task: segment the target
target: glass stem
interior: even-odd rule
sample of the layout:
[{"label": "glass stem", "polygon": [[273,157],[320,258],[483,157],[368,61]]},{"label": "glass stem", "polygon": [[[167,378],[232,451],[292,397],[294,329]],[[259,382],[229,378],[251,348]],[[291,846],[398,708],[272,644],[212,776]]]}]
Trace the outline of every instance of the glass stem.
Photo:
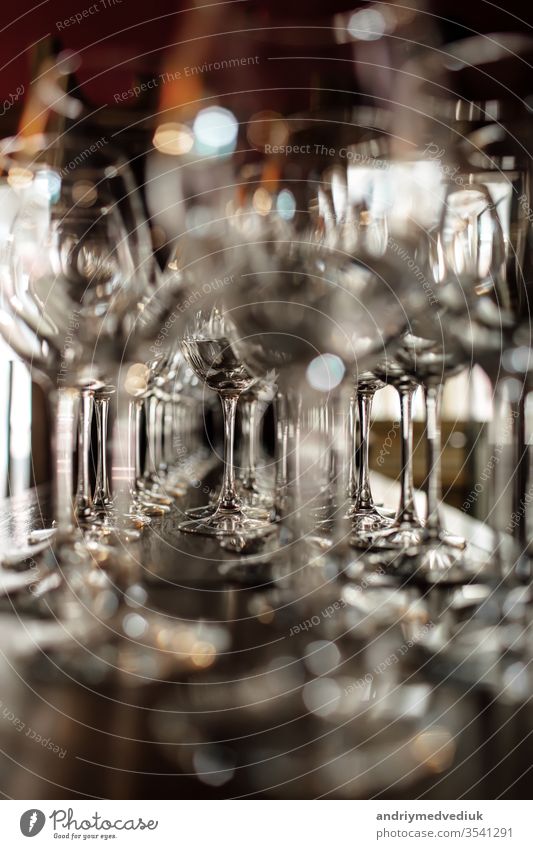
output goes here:
[{"label": "glass stem", "polygon": [[297,504],[299,500],[301,485],[301,454],[302,398],[301,394],[297,391],[291,389],[286,392],[288,425],[287,462],[287,483],[294,493]]},{"label": "glass stem", "polygon": [[413,469],[413,433],[412,410],[412,400],[416,390],[411,387],[400,386],[397,390],[399,394],[401,407],[401,485],[400,500],[396,518],[396,524],[418,524],[418,520],[414,498]]},{"label": "glass stem", "polygon": [[80,393],[81,402],[80,411],[80,419],[78,433],[78,479],[76,503],[76,513],[79,518],[84,518],[90,515],[93,507],[90,480],[90,468],[89,463],[91,443],[91,428],[94,405],[94,390],[84,387]]},{"label": "glass stem", "polygon": [[[102,401],[100,413],[99,433],[101,458],[100,467],[100,483],[94,494],[98,493],[104,508],[112,504],[113,510],[112,524],[119,530],[127,524],[127,516],[133,512],[133,504],[136,498],[135,487],[135,402],[118,374],[117,386],[109,386],[97,394],[95,401]],[[110,395],[114,394],[113,417],[109,423]]]},{"label": "glass stem", "polygon": [[337,486],[338,474],[337,433],[338,426],[339,400],[336,394],[331,399],[331,409],[326,408],[328,416],[327,429],[328,463],[328,485],[330,492],[334,492]]},{"label": "glass stem", "polygon": [[93,505],[98,509],[102,509],[110,505],[112,499],[109,484],[109,480],[107,462],[107,442],[109,411],[109,397],[107,394],[101,395],[98,392],[95,397],[95,407],[97,426],[97,437],[98,441],[97,452],[97,469],[95,489],[93,501]]},{"label": "glass stem", "polygon": [[137,489],[137,481],[139,481],[143,474],[142,454],[141,445],[141,436],[142,416],[143,400],[136,400],[132,402],[133,413],[134,431],[135,469],[135,489]]},{"label": "glass stem", "polygon": [[348,442],[349,446],[348,453],[349,458],[348,463],[348,495],[349,499],[354,500],[357,494],[357,465],[356,461],[357,449],[357,431],[356,416],[357,404],[356,395],[352,394],[350,398],[348,422]]},{"label": "glass stem", "polygon": [[529,499],[528,486],[530,460],[526,435],[526,402],[527,390],[522,386],[520,396],[513,406],[513,411],[515,456],[514,461],[513,514],[518,519],[513,526],[513,535],[520,551],[525,552],[528,548],[529,541],[528,536],[528,512],[527,508]]},{"label": "glass stem", "polygon": [[157,400],[152,392],[147,400],[147,452],[144,475],[155,482],[157,475],[156,461],[157,447]]},{"label": "glass stem", "polygon": [[158,473],[163,472],[167,469],[164,463],[164,457],[163,453],[164,449],[164,402],[159,398],[155,398],[155,430],[156,434],[155,445],[155,466],[158,472]]},{"label": "glass stem", "polygon": [[218,509],[226,511],[235,511],[239,510],[241,506],[241,502],[237,495],[235,487],[234,464],[234,447],[235,423],[238,400],[238,396],[232,395],[222,395],[221,399],[223,411],[224,425],[224,470],[222,488],[218,505]]},{"label": "glass stem", "polygon": [[283,490],[287,483],[287,459],[288,437],[288,425],[286,403],[285,396],[279,392],[275,396],[274,403],[276,438],[276,490],[279,491]]},{"label": "glass stem", "polygon": [[242,401],[242,432],[243,442],[242,451],[244,472],[243,477],[243,486],[245,490],[256,491],[256,447],[257,443],[258,409],[258,403],[257,399],[251,399]]},{"label": "glass stem", "polygon": [[67,537],[73,533],[75,525],[73,506],[73,474],[74,470],[73,459],[79,396],[78,391],[73,389],[61,389],[52,394],[54,429],[54,439],[53,443],[54,457],[54,483],[53,487],[54,497],[54,512],[58,538]]},{"label": "glass stem", "polygon": [[371,490],[369,475],[369,451],[370,419],[373,400],[375,394],[374,390],[357,390],[357,402],[360,426],[359,464],[358,487],[356,501],[357,510],[374,510],[374,505]]},{"label": "glass stem", "polygon": [[163,419],[164,423],[164,430],[163,457],[166,468],[168,468],[174,464],[175,457],[174,446],[175,442],[174,431],[173,404],[172,400],[167,400],[163,403],[164,415]]},{"label": "glass stem", "polygon": [[427,442],[427,475],[426,479],[427,513],[425,528],[425,538],[431,540],[438,539],[441,531],[440,512],[441,488],[441,472],[440,465],[441,459],[440,404],[442,392],[442,384],[426,384],[425,389],[426,424]]},{"label": "glass stem", "polygon": [[141,474],[141,454],[139,433],[142,404],[139,400],[130,400],[128,406],[128,444],[127,471],[129,478],[129,491],[131,498],[135,498],[137,494],[136,483]]},{"label": "glass stem", "polygon": [[282,516],[287,483],[287,462],[288,430],[286,400],[284,395],[280,392],[276,392],[274,400],[275,434],[276,439],[275,444],[275,481],[274,488],[275,508],[277,515]]}]

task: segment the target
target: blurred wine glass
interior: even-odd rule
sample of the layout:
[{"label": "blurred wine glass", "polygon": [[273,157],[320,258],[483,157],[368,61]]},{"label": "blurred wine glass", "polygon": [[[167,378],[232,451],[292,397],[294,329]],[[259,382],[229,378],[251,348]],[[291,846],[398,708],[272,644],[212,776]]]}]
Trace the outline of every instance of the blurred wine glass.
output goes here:
[{"label": "blurred wine glass", "polygon": [[82,138],[67,135],[5,139],[0,148],[5,178],[20,198],[20,209],[11,229],[8,269],[3,281],[4,297],[13,327],[34,339],[37,351],[25,358],[30,366],[46,376],[49,382],[57,432],[55,446],[61,457],[54,463],[57,530],[62,537],[73,538],[75,520],[72,511],[72,459],[79,392],[82,400],[79,434],[79,461],[77,517],[96,537],[110,529],[100,522],[100,510],[94,510],[88,472],[88,459],[94,392],[111,383],[134,319],[137,306],[148,287],[147,261],[150,255],[137,195],[127,164],[112,151]]},{"label": "blurred wine glass", "polygon": [[182,341],[182,351],[187,361],[197,376],[220,396],[224,419],[224,465],[222,485],[217,504],[211,508],[201,509],[199,516],[180,523],[180,529],[185,532],[209,536],[240,538],[244,540],[251,537],[264,535],[271,532],[272,528],[267,521],[254,518],[238,494],[235,478],[234,455],[235,422],[238,399],[242,392],[249,391],[254,383],[254,378],[235,352],[231,337],[235,334],[230,317],[215,308],[209,315],[198,313]]}]

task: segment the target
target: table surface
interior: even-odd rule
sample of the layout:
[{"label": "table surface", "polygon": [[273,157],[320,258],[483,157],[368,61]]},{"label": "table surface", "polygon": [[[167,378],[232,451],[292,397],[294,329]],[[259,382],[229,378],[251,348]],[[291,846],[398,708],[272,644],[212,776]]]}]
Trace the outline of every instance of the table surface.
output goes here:
[{"label": "table surface", "polygon": [[[526,689],[504,687],[509,665],[502,666],[490,645],[493,592],[478,576],[464,586],[423,587],[403,583],[378,571],[362,571],[357,555],[346,552],[346,570],[327,554],[312,555],[287,543],[281,557],[241,561],[178,531],[179,506],[124,550],[125,564],[72,565],[63,572],[69,591],[55,587],[53,571],[48,592],[35,592],[38,563],[29,572],[1,569],[0,648],[0,790],[7,798],[418,798],[530,798],[528,735],[533,730]],[[28,531],[47,521],[48,497],[43,489],[2,503],[0,549],[25,551]],[[445,525],[453,532],[464,534],[478,551],[491,551],[489,529],[452,509],[444,508]],[[387,503],[394,503],[398,485],[375,475],[373,492]],[[474,610],[481,624],[469,634]],[[480,655],[485,659],[483,680],[478,680]]]}]

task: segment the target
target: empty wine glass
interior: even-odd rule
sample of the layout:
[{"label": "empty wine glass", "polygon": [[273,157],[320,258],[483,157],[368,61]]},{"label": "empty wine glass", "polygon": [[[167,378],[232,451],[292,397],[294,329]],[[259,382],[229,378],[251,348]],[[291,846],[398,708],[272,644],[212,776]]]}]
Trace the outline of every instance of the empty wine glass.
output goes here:
[{"label": "empty wine glass", "polygon": [[163,508],[160,512],[169,512],[173,499],[165,490],[160,474],[161,450],[161,428],[163,407],[162,406],[161,390],[165,381],[165,371],[169,356],[168,352],[149,362],[146,374],[148,379],[145,393],[143,399],[146,427],[146,445],[144,469],[136,484],[142,493],[143,501],[154,508]]},{"label": "empty wine glass", "polygon": [[[489,158],[497,170],[465,170],[461,176],[463,187],[450,189],[446,216],[447,220],[440,233],[440,269],[444,282],[440,298],[448,318],[444,323],[449,346],[459,350],[465,362],[472,361],[481,365],[494,386],[493,419],[489,429],[489,438],[493,455],[499,458],[508,437],[515,445],[513,485],[506,474],[503,488],[500,473],[504,465],[490,476],[489,489],[493,506],[488,518],[494,533],[493,567],[503,566],[502,557],[508,541],[501,531],[510,526],[520,551],[524,549],[524,541],[519,541],[520,529],[509,519],[514,508],[510,503],[519,504],[526,478],[520,473],[521,461],[525,453],[522,442],[524,408],[517,396],[512,405],[513,417],[504,425],[498,413],[501,401],[507,390],[506,383],[508,377],[515,378],[505,368],[512,358],[504,352],[513,348],[513,329],[520,320],[523,303],[527,300],[527,276],[524,272],[524,210],[516,196],[519,185],[524,183],[524,173],[517,169],[514,157],[510,156],[506,164],[513,166],[507,172],[505,158],[476,149],[476,161],[485,167]],[[501,155],[501,129],[497,128],[498,150]],[[483,141],[484,132],[478,131],[475,135],[478,143]],[[505,494],[514,490],[514,497],[508,501]]]},{"label": "empty wine glass", "polygon": [[423,386],[426,415],[426,435],[427,457],[426,486],[427,511],[423,530],[420,539],[415,539],[415,544],[407,548],[397,568],[406,568],[418,576],[432,581],[464,579],[466,562],[463,553],[467,543],[461,538],[451,536],[442,527],[440,510],[441,500],[441,444],[440,409],[444,380],[463,368],[463,361],[452,351],[430,339],[407,335],[398,353],[398,359],[407,373],[412,375]]},{"label": "empty wine glass", "polygon": [[413,479],[413,438],[412,403],[419,384],[412,376],[407,374],[404,367],[396,360],[389,358],[377,364],[374,369],[376,375],[382,379],[384,383],[394,386],[398,393],[400,400],[401,452],[400,499],[394,522],[388,528],[375,534],[368,543],[374,547],[398,548],[402,549],[419,545],[422,534],[422,524],[415,506]]},{"label": "empty wine glass", "polygon": [[209,387],[217,392],[221,400],[224,419],[224,465],[222,485],[217,505],[208,510],[209,516],[205,515],[205,508],[201,508],[201,516],[182,522],[179,527],[182,531],[210,536],[241,536],[245,538],[269,533],[273,527],[267,522],[252,518],[247,511],[237,491],[235,478],[234,459],[235,420],[238,400],[241,393],[250,389],[255,380],[236,355],[231,338],[234,331],[230,318],[216,308],[207,316],[198,313],[194,323],[182,341],[183,354],[193,370]]},{"label": "empty wine glass", "polygon": [[374,533],[390,526],[392,521],[386,517],[376,508],[372,497],[370,481],[369,458],[370,421],[373,399],[376,391],[385,385],[374,373],[366,372],[356,377],[356,395],[359,418],[359,432],[360,436],[358,449],[359,459],[359,472],[355,498],[347,515],[351,522],[350,543],[356,547],[360,546],[367,547]]},{"label": "empty wine glass", "polygon": [[53,416],[60,431],[54,443],[62,455],[60,467],[54,463],[58,531],[67,538],[73,534],[72,493],[72,455],[79,390],[84,390],[82,423],[80,430],[80,456],[79,503],[87,519],[95,518],[88,481],[87,452],[94,391],[107,383],[117,365],[137,306],[146,288],[144,244],[137,195],[126,163],[110,151],[71,136],[55,137],[5,139],[0,150],[7,179],[21,198],[20,210],[12,226],[9,253],[9,271],[4,280],[5,301],[14,320],[35,338],[40,349],[39,357],[29,359],[29,365],[44,373],[54,388],[50,395],[53,406],[62,405],[61,417]]},{"label": "empty wine glass", "polygon": [[[462,178],[444,181],[446,191],[441,221],[433,233],[429,233],[427,261],[421,250],[416,261],[429,283],[427,309],[411,322],[411,332],[405,336],[395,355],[398,365],[396,380],[404,380],[402,411],[402,499],[400,514],[405,504],[405,494],[410,492],[407,520],[402,526],[397,520],[391,536],[386,532],[378,537],[378,544],[386,548],[388,537],[392,547],[406,548],[398,567],[433,581],[462,580],[467,573],[468,559],[463,555],[464,540],[452,537],[443,530],[440,518],[440,405],[444,380],[468,364],[468,354],[465,344],[457,341],[449,310],[449,289],[455,285],[459,286],[465,309],[481,296],[497,297],[503,262],[501,227],[491,196],[486,188],[473,180]],[[423,532],[415,519],[412,486],[408,476],[412,441],[405,421],[416,382],[422,383],[426,412],[427,474],[426,480],[427,514]],[[402,370],[409,378],[402,377]]]},{"label": "empty wine glass", "polygon": [[259,454],[261,444],[262,420],[267,407],[274,397],[276,386],[268,377],[263,380],[256,381],[249,390],[242,393],[240,401],[241,417],[241,460],[238,481],[239,492],[246,505],[253,508],[264,508],[269,515],[273,508],[273,484],[267,469],[263,466],[258,470]]}]

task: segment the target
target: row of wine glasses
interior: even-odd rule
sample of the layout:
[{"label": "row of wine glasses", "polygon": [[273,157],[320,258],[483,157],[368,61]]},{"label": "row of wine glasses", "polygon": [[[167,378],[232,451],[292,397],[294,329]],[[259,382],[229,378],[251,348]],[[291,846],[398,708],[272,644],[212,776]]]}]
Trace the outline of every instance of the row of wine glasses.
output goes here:
[{"label": "row of wine glasses", "polygon": [[[185,511],[179,527],[185,533],[246,541],[272,538],[292,510],[293,487],[305,504],[300,434],[317,429],[336,442],[338,409],[351,420],[350,450],[339,465],[337,445],[330,445],[318,464],[327,477],[323,503],[313,512],[325,532],[333,510],[349,518],[349,545],[390,558],[399,572],[441,576],[464,575],[464,541],[452,538],[441,528],[439,406],[444,379],[473,362],[466,335],[457,332],[456,315],[480,323],[493,307],[501,314],[513,301],[500,181],[487,178],[487,159],[449,175],[421,150],[395,160],[380,118],[362,134],[358,123],[344,164],[331,165],[330,157],[295,155],[326,126],[330,139],[334,122],[298,117],[292,129],[293,145],[280,155],[264,154],[242,168],[236,158],[234,180],[221,204],[220,192],[179,240],[168,270],[161,275],[155,265],[145,224],[127,165],[108,150],[79,156],[81,141],[68,138],[6,141],[3,146],[4,178],[20,202],[7,245],[3,286],[4,333],[15,349],[55,387],[52,397],[59,403],[56,474],[57,536],[78,543],[80,527],[94,547],[114,537],[134,541],[143,527],[171,512],[210,463],[200,436],[206,406],[217,393],[223,408],[224,471],[217,501]],[[385,383],[397,388],[401,405],[402,464],[400,504],[393,512],[373,503],[368,458],[372,398]],[[128,457],[114,469],[126,469],[128,504],[116,504],[109,481],[109,410],[124,389],[117,390],[122,363],[127,361],[125,388],[128,399]],[[426,399],[427,515],[423,522],[415,509],[412,476],[412,397],[419,385]],[[273,400],[276,411],[275,474],[257,474],[257,421],[261,407]],[[313,369],[326,361],[333,373],[311,426],[303,388],[313,385]],[[235,421],[241,398],[246,472],[239,481],[234,470]],[[348,465],[350,503],[343,509],[331,490]],[[98,431],[96,486],[91,490],[90,450],[93,417]],[[349,412],[340,403],[341,388],[353,381],[353,396]],[[72,504],[73,457],[76,434],[78,458],[76,493]],[[338,120],[338,143],[346,141],[346,123]],[[223,293],[211,283],[225,271]]]},{"label": "row of wine glasses", "polygon": [[[50,543],[51,577],[68,582],[93,619],[89,628],[74,605],[53,606],[95,654],[76,662],[67,650],[56,667],[93,685],[118,673],[136,688],[158,681],[152,718],[155,738],[181,771],[249,793],[270,786],[272,763],[296,741],[297,755],[275,777],[312,795],[376,793],[446,769],[475,720],[446,688],[435,687],[435,677],[475,674],[519,701],[531,691],[529,675],[531,591],[512,582],[531,579],[530,447],[528,396],[531,386],[527,253],[529,165],[519,146],[530,145],[530,131],[493,118],[494,111],[476,104],[472,121],[446,103],[435,108],[434,134],[407,140],[384,110],[265,118],[288,143],[209,156],[191,150],[172,159],[176,171],[194,173],[165,216],[182,223],[166,269],[157,266],[129,167],[118,154],[73,137],[7,140],[2,147],[4,188],[15,212],[2,247],[0,330],[36,375],[45,375],[54,408],[55,537],[44,533],[32,550]],[[442,503],[440,410],[446,381],[474,364],[482,365],[495,387],[494,454],[484,474],[493,473],[494,550],[480,560],[473,545],[450,533]],[[381,481],[372,471],[374,397],[391,386],[400,410],[401,451],[398,496],[382,502]],[[425,510],[413,483],[413,402],[416,394],[425,409]],[[197,595],[188,591],[189,569],[203,586],[199,623]],[[513,535],[516,546],[506,563],[500,538]],[[97,631],[102,623],[118,637],[111,647]],[[49,598],[51,584],[42,581],[34,598]],[[208,191],[211,169],[217,173],[217,191]],[[258,637],[251,652],[243,632]],[[418,116],[432,109],[420,98]],[[261,592],[247,591],[257,579]]]},{"label": "row of wine glasses", "polygon": [[[124,337],[148,279],[143,274],[148,255],[145,228],[128,165],[120,158],[68,136],[55,138],[43,136],[6,139],[2,144],[2,179],[19,205],[9,236],[2,248],[4,255],[2,287],[4,335],[45,386],[52,408],[52,420],[56,430],[53,442],[56,454],[52,467],[54,474],[56,548],[66,553],[79,542],[78,521],[90,524],[95,531],[102,532],[101,510],[109,499],[104,432],[120,342]],[[98,482],[95,505],[90,491],[89,470],[90,429],[95,403],[99,429]],[[76,497],[72,500],[73,460],[76,431],[78,435],[78,479]]]}]

